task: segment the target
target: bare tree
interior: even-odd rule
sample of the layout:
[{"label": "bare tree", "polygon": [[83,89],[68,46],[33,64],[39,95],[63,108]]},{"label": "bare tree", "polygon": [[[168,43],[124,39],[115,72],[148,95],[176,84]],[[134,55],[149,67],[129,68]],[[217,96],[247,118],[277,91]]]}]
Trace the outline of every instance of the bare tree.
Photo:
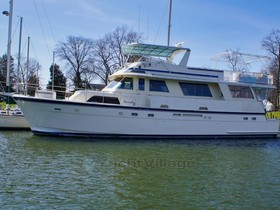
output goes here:
[{"label": "bare tree", "polygon": [[225,57],[226,60],[229,64],[229,68],[234,71],[241,71],[248,70],[248,64],[245,62],[239,49],[233,50],[229,49],[231,50],[226,50]]},{"label": "bare tree", "polygon": [[[25,81],[30,79],[29,78],[31,75],[38,75],[40,70],[41,70],[41,66],[39,62],[35,59],[33,59],[33,58],[29,60],[28,67],[28,75],[27,73],[27,61],[23,62],[23,66],[22,64],[20,70],[19,74],[20,72],[19,78],[20,76],[19,81],[20,81],[24,83],[27,82]],[[28,79],[26,77],[28,76]]]},{"label": "bare tree", "polygon": [[109,75],[115,72],[117,68],[123,66],[125,58],[122,52],[122,46],[135,42],[139,42],[141,39],[141,35],[135,32],[131,29],[124,25],[125,26],[118,27],[112,32],[105,35],[105,37],[100,39],[95,42],[94,59],[95,66],[94,72],[103,83],[107,84]]},{"label": "bare tree", "polygon": [[119,65],[117,66],[123,66],[124,62],[125,61],[124,56],[122,53],[122,47],[125,45],[132,43],[138,42],[142,39],[141,35],[131,29],[127,28],[129,27],[125,25],[124,26],[118,27],[112,33],[107,35],[108,36],[107,39],[109,40],[111,48],[112,48],[113,56],[117,63],[115,63]]},{"label": "bare tree", "polygon": [[69,36],[65,42],[60,42],[57,44],[55,52],[58,57],[66,62],[67,74],[68,78],[74,83],[75,88],[84,88],[90,81],[91,76],[90,75],[94,69],[93,67],[93,40],[81,37]]},{"label": "bare tree", "polygon": [[279,97],[279,79],[276,79],[279,77],[278,60],[276,59],[272,59],[268,64],[266,68],[267,68],[268,72],[273,76],[273,84],[276,85],[276,89],[270,93],[269,100],[274,106],[276,110],[279,110],[279,102],[277,102]]},{"label": "bare tree", "polygon": [[271,61],[268,67],[271,73],[273,74],[274,78],[274,84],[276,84],[276,91],[273,95],[273,99],[272,100],[277,110],[279,109],[279,97],[280,89],[279,91],[280,83],[279,85],[280,79],[279,81],[280,61],[280,30],[278,29],[273,29],[271,33],[266,36],[262,41],[261,45],[263,49],[265,49],[268,53],[271,59]]},{"label": "bare tree", "polygon": [[26,91],[26,87],[25,85],[27,81],[28,85],[28,94],[30,95],[34,95],[36,88],[39,88],[39,71],[41,70],[41,66],[39,62],[35,59],[34,60],[33,58],[29,60],[28,67],[27,65],[27,61],[24,62],[20,69],[19,76],[19,82],[23,83],[24,84],[21,88],[20,86],[20,91]]},{"label": "bare tree", "polygon": [[280,30],[278,29],[273,29],[272,32],[263,39],[261,44],[262,46],[270,55],[271,56],[278,59],[279,61],[279,55],[280,37]]},{"label": "bare tree", "polygon": [[103,82],[101,83],[107,84],[108,79],[109,75],[110,75],[113,73],[115,64],[112,52],[111,53],[111,48],[108,40],[107,37],[105,37],[100,39],[95,42],[95,67],[94,72],[97,77]]}]

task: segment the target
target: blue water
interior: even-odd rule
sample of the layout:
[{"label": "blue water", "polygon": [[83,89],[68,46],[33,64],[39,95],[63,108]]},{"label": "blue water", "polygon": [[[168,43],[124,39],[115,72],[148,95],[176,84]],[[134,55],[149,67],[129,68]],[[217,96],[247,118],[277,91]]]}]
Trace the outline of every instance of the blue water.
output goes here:
[{"label": "blue water", "polygon": [[88,139],[45,137],[36,136],[29,132],[11,132],[0,132],[0,209],[7,209],[280,209],[280,140],[210,140],[156,140]]}]

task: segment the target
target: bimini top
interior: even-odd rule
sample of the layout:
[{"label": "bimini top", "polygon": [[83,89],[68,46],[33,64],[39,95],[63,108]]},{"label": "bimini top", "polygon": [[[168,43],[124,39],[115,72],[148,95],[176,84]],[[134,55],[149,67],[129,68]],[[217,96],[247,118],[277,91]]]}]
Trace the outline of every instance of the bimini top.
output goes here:
[{"label": "bimini top", "polygon": [[167,58],[172,57],[173,54],[178,51],[189,51],[191,50],[187,48],[168,46],[156,45],[137,43],[133,43],[135,44],[130,44],[123,47],[122,50],[125,55],[133,55],[150,56],[163,57]]},{"label": "bimini top", "polygon": [[162,57],[166,58],[166,60],[172,63],[174,59],[178,54],[182,53],[184,54],[181,59],[180,63],[178,65],[182,66],[186,66],[189,58],[190,52],[191,50],[188,48],[177,47],[169,46],[156,45],[137,43],[133,43],[135,44],[131,44],[124,46],[123,46],[122,50],[123,54],[130,56],[136,55],[141,56],[149,56]]}]

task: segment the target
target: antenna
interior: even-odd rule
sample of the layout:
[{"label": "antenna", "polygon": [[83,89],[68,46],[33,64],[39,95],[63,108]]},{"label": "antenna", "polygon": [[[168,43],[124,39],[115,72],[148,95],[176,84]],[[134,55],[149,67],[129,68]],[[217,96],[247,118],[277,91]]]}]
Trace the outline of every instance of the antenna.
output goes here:
[{"label": "antenna", "polygon": [[170,46],[170,35],[171,23],[171,19],[172,5],[172,0],[170,0],[169,4],[170,2],[169,7],[169,12],[168,27],[168,35],[167,42],[167,46]]},{"label": "antenna", "polygon": [[140,21],[141,17],[141,5],[139,5],[139,9],[138,20],[138,35],[140,32],[140,23],[141,19]]}]

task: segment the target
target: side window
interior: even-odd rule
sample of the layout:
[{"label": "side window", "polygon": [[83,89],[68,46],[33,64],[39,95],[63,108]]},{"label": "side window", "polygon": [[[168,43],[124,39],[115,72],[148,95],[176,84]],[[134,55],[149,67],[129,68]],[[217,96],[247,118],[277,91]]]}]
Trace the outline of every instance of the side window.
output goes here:
[{"label": "side window", "polygon": [[208,97],[212,97],[212,94],[210,90],[208,85],[206,84],[200,84],[188,83],[184,83],[180,82],[179,84],[184,95],[187,96],[197,96]]},{"label": "side window", "polygon": [[133,78],[124,78],[120,83],[119,87],[117,88],[120,89],[131,89],[132,91],[133,87]]},{"label": "side window", "polygon": [[168,88],[165,82],[166,81],[156,80],[150,80],[149,83],[149,87],[150,85],[149,89],[150,91],[163,92],[169,92]]},{"label": "side window", "polygon": [[145,79],[141,78],[139,78],[138,83],[138,90],[144,91],[145,89]]},{"label": "side window", "polygon": [[116,104],[120,104],[119,99],[115,97],[108,97],[98,96],[94,96],[90,98],[87,102],[92,102],[105,103]]},{"label": "side window", "polygon": [[245,86],[241,86],[229,85],[229,87],[231,94],[233,98],[254,98],[254,97],[250,88],[251,87]]}]

